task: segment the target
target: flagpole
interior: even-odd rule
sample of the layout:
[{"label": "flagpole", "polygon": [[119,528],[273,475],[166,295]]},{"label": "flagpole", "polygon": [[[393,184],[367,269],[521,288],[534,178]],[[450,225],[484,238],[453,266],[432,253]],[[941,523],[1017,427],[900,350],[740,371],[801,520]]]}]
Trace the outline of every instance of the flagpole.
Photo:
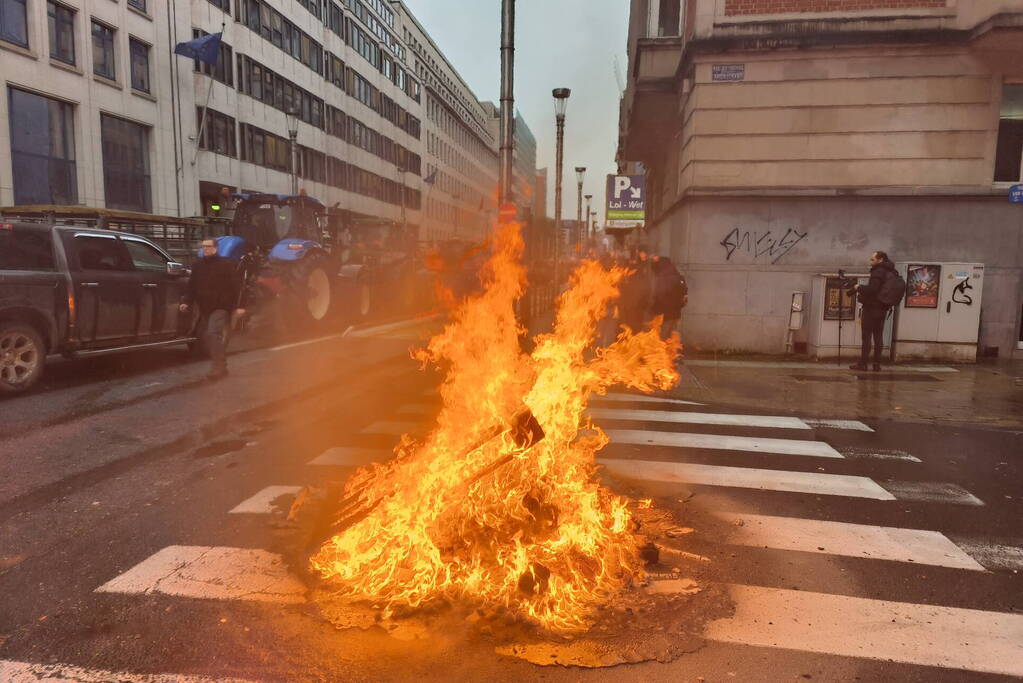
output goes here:
[{"label": "flagpole", "polygon": [[[196,145],[191,165],[196,165],[198,153],[201,143],[207,117],[208,106],[210,101],[214,82],[214,78],[212,73],[213,65],[211,65],[211,73],[208,75],[210,80],[201,118],[196,141]],[[222,22],[221,31],[222,38],[226,26],[226,22]]]}]

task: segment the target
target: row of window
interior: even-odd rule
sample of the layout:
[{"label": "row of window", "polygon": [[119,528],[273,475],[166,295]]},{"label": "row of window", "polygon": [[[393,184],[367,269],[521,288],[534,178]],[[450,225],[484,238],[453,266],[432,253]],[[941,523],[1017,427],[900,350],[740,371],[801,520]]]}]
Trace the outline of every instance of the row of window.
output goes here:
[{"label": "row of window", "polygon": [[[397,205],[403,203],[402,188],[405,194],[404,199],[406,207],[417,210],[421,207],[421,196],[419,191],[365,170],[319,151],[299,145],[297,156],[298,162],[297,175],[310,181],[326,184],[348,191]],[[289,141],[257,127],[242,123],[240,127],[241,149],[241,160],[282,172],[290,172],[291,168]]]},{"label": "row of window", "polygon": [[381,41],[385,44],[400,61],[404,61],[405,57],[405,51],[395,35],[390,32],[385,24],[370,12],[366,5],[360,0],[347,0],[357,18]]},{"label": "row of window", "polygon": [[[9,86],[8,91],[11,149],[15,204],[73,204],[78,202],[78,190],[75,144],[74,105]],[[110,208],[149,212],[151,208],[151,189],[149,165],[149,127],[106,114],[102,114],[100,125],[103,172],[106,206]]]},{"label": "row of window", "polygon": [[263,0],[236,0],[236,19],[253,31],[317,73],[323,75],[323,47]]},{"label": "row of window", "polygon": [[[50,58],[71,66],[77,66],[76,34],[77,10],[53,0],[47,0],[47,17]],[[112,80],[117,80],[117,29],[92,17],[90,23],[91,31],[93,74]],[[26,0],[0,0],[0,39],[29,49]],[[151,45],[130,35],[128,41],[130,82],[133,89],[147,93],[151,90],[149,55]]]},{"label": "row of window", "polygon": [[[295,112],[302,121],[357,146],[418,175],[420,171],[421,161],[418,155],[334,107],[327,105],[320,99],[250,58],[243,55],[238,55],[238,85],[241,92],[285,112]],[[366,81],[352,70],[348,69],[349,80],[357,83]],[[418,134],[418,119],[416,130]]]}]

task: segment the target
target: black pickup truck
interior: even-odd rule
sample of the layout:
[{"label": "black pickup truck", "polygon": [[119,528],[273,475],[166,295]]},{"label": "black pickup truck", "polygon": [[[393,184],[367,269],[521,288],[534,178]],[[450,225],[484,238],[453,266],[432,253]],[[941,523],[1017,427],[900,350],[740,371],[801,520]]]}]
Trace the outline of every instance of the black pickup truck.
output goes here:
[{"label": "black pickup truck", "polygon": [[175,344],[193,344],[191,315],[179,313],[178,307],[187,286],[187,269],[149,239],[121,232],[67,225],[13,221],[0,216],[0,394],[25,391],[41,377],[47,355],[58,354],[75,358]]}]

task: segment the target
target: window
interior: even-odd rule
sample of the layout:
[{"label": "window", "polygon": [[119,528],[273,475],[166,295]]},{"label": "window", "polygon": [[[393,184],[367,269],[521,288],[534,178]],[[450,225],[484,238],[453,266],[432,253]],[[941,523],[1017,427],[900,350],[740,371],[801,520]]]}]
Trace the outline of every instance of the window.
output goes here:
[{"label": "window", "polygon": [[21,227],[0,229],[0,270],[45,271],[54,271],[54,259],[50,235],[48,231],[29,229]]},{"label": "window", "polygon": [[107,115],[101,114],[102,153],[106,206],[110,208],[149,212],[151,208],[151,195],[148,141],[149,127]]},{"label": "window", "polygon": [[26,0],[0,0],[0,39],[28,48],[27,16]]},{"label": "window", "polygon": [[208,0],[211,4],[217,7],[221,10],[230,14],[231,10],[231,0]]},{"label": "window", "polygon": [[93,66],[94,74],[111,79],[116,79],[114,55],[114,29],[92,20]]},{"label": "window", "polygon": [[15,204],[74,204],[78,202],[73,119],[73,106],[64,102],[9,87],[9,111]]},{"label": "window", "polygon": [[74,32],[74,21],[75,11],[50,0],[48,4],[48,25],[50,45],[50,58],[72,65],[75,65]]},{"label": "window", "polygon": [[147,0],[128,0],[127,4],[132,7],[142,12],[147,12]]},{"label": "window", "polygon": [[205,124],[202,123],[202,108],[197,106],[197,126],[203,126],[203,132],[199,141],[199,148],[216,153],[232,157],[237,157],[236,129],[235,119],[231,117],[211,109],[207,110]]},{"label": "window", "polygon": [[144,242],[133,239],[121,239],[126,247],[135,268],[142,271],[166,273],[168,260],[163,254],[152,246]]},{"label": "window", "polygon": [[1002,99],[998,132],[994,178],[995,182],[1018,182],[1021,177],[1021,163],[1023,163],[1023,84],[1003,84]]},{"label": "window", "polygon": [[129,271],[133,269],[130,259],[127,255],[122,243],[117,237],[104,235],[75,234],[71,243],[71,252],[74,256],[73,261],[77,270]]},{"label": "window", "polygon": [[131,81],[131,87],[136,90],[148,93],[150,92],[150,79],[149,56],[150,46],[132,37],[129,41]]}]

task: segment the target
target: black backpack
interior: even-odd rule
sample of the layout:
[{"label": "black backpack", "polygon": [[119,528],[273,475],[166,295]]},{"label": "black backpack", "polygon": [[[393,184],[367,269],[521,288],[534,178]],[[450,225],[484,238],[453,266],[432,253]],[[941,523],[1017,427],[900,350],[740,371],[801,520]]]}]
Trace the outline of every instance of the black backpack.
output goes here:
[{"label": "black backpack", "polygon": [[889,308],[897,306],[904,297],[907,287],[906,283],[902,276],[896,271],[889,270],[877,294],[877,299],[880,303]]}]

